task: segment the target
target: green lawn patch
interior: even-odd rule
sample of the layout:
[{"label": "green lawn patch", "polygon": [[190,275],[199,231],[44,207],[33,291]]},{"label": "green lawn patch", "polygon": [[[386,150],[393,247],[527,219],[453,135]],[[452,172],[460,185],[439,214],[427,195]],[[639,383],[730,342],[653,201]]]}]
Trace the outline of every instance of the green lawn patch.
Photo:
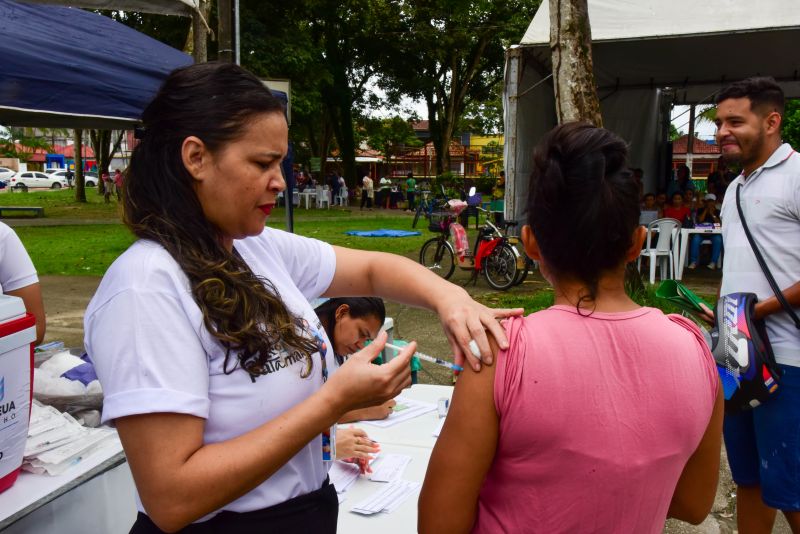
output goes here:
[{"label": "green lawn patch", "polygon": [[[526,295],[493,293],[477,299],[488,306],[498,308],[525,308],[525,315],[548,308],[554,304],[554,293],[552,287],[547,287]],[[670,302],[655,296],[655,286],[648,285],[644,292],[634,296],[633,300],[642,306],[657,308],[668,314],[681,314],[682,310]],[[699,295],[707,302],[716,302],[716,296],[707,295]]]},{"label": "green lawn patch", "polygon": [[106,204],[102,196],[97,194],[97,187],[86,188],[87,203],[75,201],[75,190],[68,189],[21,192],[17,191],[0,194],[0,206],[39,206],[45,208],[45,217],[55,219],[120,220],[120,212],[116,200]]},{"label": "green lawn patch", "polygon": [[124,225],[99,224],[101,225],[26,226],[15,227],[15,231],[19,235],[40,275],[81,275],[102,276],[113,261],[134,242],[135,238]]},{"label": "green lawn patch", "polygon": [[[108,267],[135,239],[123,224],[89,224],[85,225],[42,226],[17,226],[15,230],[27,249],[40,275],[103,275]],[[327,210],[303,210],[297,216],[295,222],[295,233],[314,238],[336,245],[365,250],[376,250],[406,255],[415,253],[433,235],[423,229],[423,235],[403,238],[369,238],[349,236],[343,233],[348,230],[366,230],[382,228],[410,230],[411,216],[370,212],[352,214],[347,211]],[[73,210],[72,214],[62,217],[77,219],[110,219],[117,217],[115,204],[107,212],[104,204],[73,205],[69,199],[59,197],[60,191],[50,198],[51,193],[14,193],[15,197],[26,197],[30,205],[40,205],[33,197],[41,197],[52,203],[44,206],[48,217],[51,210],[61,210],[61,214]],[[271,227],[285,229],[284,213],[274,213],[267,224]],[[88,213],[96,216],[84,217]],[[4,201],[6,195],[0,195]]]}]

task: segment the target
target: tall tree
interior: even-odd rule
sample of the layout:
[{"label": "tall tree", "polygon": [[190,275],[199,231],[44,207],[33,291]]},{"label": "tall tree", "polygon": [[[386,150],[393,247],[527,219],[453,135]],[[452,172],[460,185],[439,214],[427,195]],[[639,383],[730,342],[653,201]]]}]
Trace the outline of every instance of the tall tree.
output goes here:
[{"label": "tall tree", "polygon": [[370,147],[381,152],[385,164],[390,164],[392,159],[404,148],[417,147],[422,146],[422,142],[417,137],[411,125],[400,117],[396,116],[391,118],[381,119],[368,118],[363,120],[362,126],[365,140]]},{"label": "tall tree", "polygon": [[587,121],[597,126],[603,126],[593,69],[591,46],[592,42],[587,0],[549,0],[550,20],[550,41],[557,116],[559,123],[567,121]]},{"label": "tall tree", "polygon": [[391,94],[402,94],[415,98],[422,98],[426,102],[431,137],[436,153],[436,172],[440,174],[450,169],[449,143],[465,110],[471,102],[482,102],[492,98],[492,90],[503,78],[504,52],[509,45],[519,41],[541,0],[511,0],[500,2],[493,0],[410,0],[404,3],[403,15],[406,31],[396,37],[394,43],[387,43],[382,64],[382,87]]},{"label": "tall tree", "polygon": [[353,124],[360,114],[370,81],[374,76],[388,39],[400,29],[400,3],[390,0],[307,0],[294,2],[266,2],[243,5],[242,20],[242,63],[260,76],[292,79],[293,98],[291,138],[297,142],[296,151],[309,153],[325,159],[333,135],[340,153],[346,180],[353,186],[357,177],[355,164],[356,138]]},{"label": "tall tree", "polygon": [[75,201],[86,203],[87,201],[85,191],[85,187],[83,153],[83,129],[74,129],[74,159],[75,169],[74,173],[75,193]]},{"label": "tall tree", "polygon": [[124,135],[124,130],[117,131],[115,136],[111,130],[89,130],[90,139],[97,163],[98,181],[98,194],[104,194],[106,185],[101,178],[105,173],[109,173],[109,169],[111,161],[118,150]]}]

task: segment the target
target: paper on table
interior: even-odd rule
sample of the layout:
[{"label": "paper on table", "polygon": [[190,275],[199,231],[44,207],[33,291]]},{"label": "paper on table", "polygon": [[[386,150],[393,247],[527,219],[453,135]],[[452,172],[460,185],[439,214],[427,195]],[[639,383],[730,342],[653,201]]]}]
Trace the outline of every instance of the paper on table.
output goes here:
[{"label": "paper on table", "polygon": [[433,432],[433,436],[438,438],[443,428],[443,426],[446,420],[446,418],[441,418],[436,428]]},{"label": "paper on table", "polygon": [[380,512],[390,513],[394,511],[412,494],[421,487],[421,483],[402,480],[397,480],[384,486],[382,490],[355,505],[350,511],[359,514],[369,515]]},{"label": "paper on table", "polygon": [[395,454],[385,454],[382,458],[373,465],[373,473],[369,476],[370,480],[377,482],[392,482],[401,478],[403,473],[411,459],[409,455]]},{"label": "paper on table", "polygon": [[361,470],[358,465],[337,460],[338,461],[333,462],[328,472],[331,484],[333,484],[338,494],[339,493],[344,493],[357,479]]},{"label": "paper on table", "polygon": [[363,421],[363,423],[377,426],[383,428],[390,427],[401,422],[412,419],[429,412],[437,410],[437,405],[429,402],[419,401],[401,396],[395,398],[398,407],[391,413],[387,419],[371,421]]}]

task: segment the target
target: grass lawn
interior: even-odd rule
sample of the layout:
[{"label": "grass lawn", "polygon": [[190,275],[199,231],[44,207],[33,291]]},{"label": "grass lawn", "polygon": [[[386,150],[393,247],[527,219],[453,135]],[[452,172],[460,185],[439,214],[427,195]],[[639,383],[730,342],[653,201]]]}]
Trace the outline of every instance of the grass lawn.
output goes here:
[{"label": "grass lawn", "polygon": [[75,201],[75,190],[64,189],[58,190],[32,190],[26,193],[8,190],[0,195],[0,206],[38,206],[44,208],[46,219],[119,219],[120,216],[117,203],[113,201],[106,205],[102,196],[98,195],[96,187],[86,188],[87,203],[83,203]]},{"label": "grass lawn", "polygon": [[[92,224],[72,225],[66,224],[55,226],[16,226],[15,230],[26,247],[39,273],[43,275],[102,275],[108,267],[135,239],[123,224]],[[312,237],[337,245],[359,249],[391,252],[403,255],[414,254],[432,234],[423,229],[421,236],[401,238],[369,238],[349,236],[344,233],[348,230],[392,229],[411,230],[411,216],[400,212],[365,212],[342,210],[303,210],[295,211],[295,232],[301,235]],[[78,203],[73,200],[74,191],[0,194],[0,205],[35,205],[44,207],[47,218],[85,220],[120,220],[116,202],[106,205],[95,191],[87,191],[87,197],[93,201],[87,204]],[[282,229],[286,227],[284,209],[276,209],[268,221],[270,227]]]}]

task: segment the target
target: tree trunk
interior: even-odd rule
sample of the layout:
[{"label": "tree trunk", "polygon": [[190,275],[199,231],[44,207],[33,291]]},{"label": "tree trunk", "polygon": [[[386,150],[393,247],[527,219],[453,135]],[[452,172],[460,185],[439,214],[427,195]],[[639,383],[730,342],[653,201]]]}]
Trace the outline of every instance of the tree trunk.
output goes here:
[{"label": "tree trunk", "polygon": [[207,49],[208,29],[207,22],[210,14],[211,0],[199,0],[199,8],[192,13],[191,24],[184,51],[191,54],[195,63],[202,63],[207,62]]},{"label": "tree trunk", "polygon": [[552,53],[552,59],[557,118],[560,124],[567,121],[586,121],[598,126],[602,126],[602,117],[594,78],[591,45],[592,41],[588,12],[587,0],[549,0],[550,16],[550,42]]},{"label": "tree trunk", "polygon": [[101,180],[104,173],[110,173],[110,165],[111,161],[118,150],[125,132],[120,130],[112,146],[112,130],[90,130],[90,139],[97,163],[98,171],[98,194],[104,195],[106,183]]},{"label": "tree trunk", "polygon": [[75,154],[74,158],[75,164],[75,198],[77,202],[87,202],[85,190],[85,185],[83,167],[83,139],[82,141],[83,129],[74,129],[74,142]]},{"label": "tree trunk", "polygon": [[217,11],[218,25],[217,29],[218,41],[218,60],[222,62],[233,63],[234,59],[232,31],[232,6],[230,0],[217,0]]}]

